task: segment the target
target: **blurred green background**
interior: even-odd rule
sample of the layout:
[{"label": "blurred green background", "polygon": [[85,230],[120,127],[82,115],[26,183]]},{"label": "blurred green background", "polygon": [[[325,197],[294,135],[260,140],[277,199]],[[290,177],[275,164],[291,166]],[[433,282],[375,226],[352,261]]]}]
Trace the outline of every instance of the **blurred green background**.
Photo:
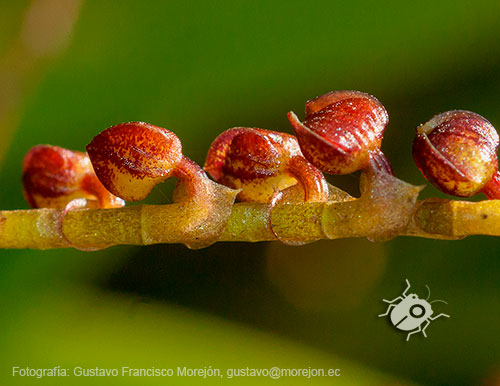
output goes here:
[{"label": "blurred green background", "polygon": [[[324,241],[301,247],[289,247],[273,243],[220,243],[196,252],[182,246],[116,247],[97,252],[9,250],[0,251],[0,383],[5,385],[40,384],[219,384],[271,384],[408,385],[500,385],[500,240],[476,236],[453,242],[403,238],[384,243],[372,243],[361,239]],[[452,109],[467,109],[480,113],[500,128],[500,3],[496,1],[345,2],[333,1],[240,1],[224,2],[21,0],[0,2],[0,210],[27,208],[20,181],[22,158],[32,146],[44,142],[82,151],[95,134],[111,125],[128,120],[143,120],[173,130],[181,137],[185,154],[202,164],[209,144],[221,131],[238,125],[292,132],[285,114],[292,109],[302,115],[304,101],[330,90],[355,89],[375,94],[391,114],[383,147],[398,177],[418,185],[426,183],[411,160],[411,144],[416,126],[437,113]],[[59,366],[66,367],[231,367],[341,368],[340,378],[233,379],[153,378],[12,378],[12,366],[39,368]],[[416,334],[406,343],[404,334],[376,315],[386,310],[381,298],[394,298],[402,292],[407,277],[419,295],[425,297],[427,283],[434,298],[448,301],[434,307],[452,318],[436,320],[427,328],[428,338]],[[157,188],[147,202],[169,202],[173,181]],[[356,193],[359,176],[330,177],[331,182]],[[441,196],[429,183],[421,197]]]}]

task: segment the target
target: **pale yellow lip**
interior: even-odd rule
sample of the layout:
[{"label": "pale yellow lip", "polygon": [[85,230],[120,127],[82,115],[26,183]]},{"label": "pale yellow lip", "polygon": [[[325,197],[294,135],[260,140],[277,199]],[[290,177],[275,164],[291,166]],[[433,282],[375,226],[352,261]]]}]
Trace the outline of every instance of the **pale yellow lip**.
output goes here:
[{"label": "pale yellow lip", "polygon": [[437,114],[428,121],[426,123],[422,124],[418,127],[417,128],[417,134],[429,134],[441,123],[451,114],[449,113],[455,113],[453,112],[449,112],[445,113]]},{"label": "pale yellow lip", "polygon": [[431,133],[434,129],[435,128],[434,119],[431,119],[431,120],[417,127],[417,134],[422,134],[426,135]]}]

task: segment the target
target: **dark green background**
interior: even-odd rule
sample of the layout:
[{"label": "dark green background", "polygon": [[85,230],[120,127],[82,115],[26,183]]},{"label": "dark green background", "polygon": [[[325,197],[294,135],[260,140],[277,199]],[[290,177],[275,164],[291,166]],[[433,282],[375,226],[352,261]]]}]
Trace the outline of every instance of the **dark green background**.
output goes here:
[{"label": "dark green background", "polygon": [[[194,252],[182,246],[116,247],[99,252],[6,250],[0,252],[0,378],[2,384],[166,384],[221,383],[220,379],[25,379],[11,377],[11,366],[162,367],[188,366],[239,367],[341,367],[340,379],[234,379],[233,383],[331,384],[360,385],[387,384],[386,375],[426,385],[478,385],[500,373],[500,240],[478,236],[455,242],[404,238],[377,245],[360,239],[323,242],[296,248],[267,244],[219,244]],[[426,183],[411,160],[411,143],[416,126],[442,110],[465,109],[475,111],[500,127],[500,4],[496,1],[348,2],[342,1],[248,1],[244,2],[86,1],[68,50],[43,65],[44,76],[24,101],[22,118],[0,169],[0,209],[28,208],[21,193],[20,172],[23,155],[35,144],[48,143],[82,151],[95,134],[111,125],[128,120],[143,120],[173,130],[181,137],[185,154],[202,164],[210,142],[223,130],[238,125],[292,132],[285,114],[292,109],[302,116],[304,101],[329,90],[356,89],[376,95],[391,114],[383,146],[397,176],[415,184]],[[431,288],[432,296],[449,302],[434,306],[452,317],[430,323],[427,340],[418,335],[405,343],[405,335],[377,316],[384,308],[381,298],[395,298],[402,290],[407,277],[419,295],[426,297],[425,283]],[[27,1],[0,2],[0,55],[7,50],[9,37],[18,31]],[[156,189],[149,202],[165,202],[172,189],[172,181]],[[330,178],[334,182],[354,192],[359,177]],[[429,184],[421,197],[441,195]]]}]

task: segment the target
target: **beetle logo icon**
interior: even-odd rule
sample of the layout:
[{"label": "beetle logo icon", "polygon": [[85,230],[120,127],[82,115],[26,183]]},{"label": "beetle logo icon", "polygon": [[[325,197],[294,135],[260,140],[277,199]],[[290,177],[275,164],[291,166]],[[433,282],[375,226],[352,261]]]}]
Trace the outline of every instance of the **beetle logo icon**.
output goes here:
[{"label": "beetle logo icon", "polygon": [[430,303],[439,302],[447,303],[442,300],[427,301],[430,296],[430,290],[427,284],[428,296],[426,299],[421,299],[415,294],[407,294],[411,286],[407,278],[406,280],[407,286],[402,295],[392,300],[383,299],[384,302],[389,304],[387,311],[383,314],[377,315],[380,317],[390,315],[390,320],[393,325],[400,330],[405,331],[409,331],[406,341],[410,340],[410,335],[420,332],[426,337],[425,329],[429,326],[430,322],[435,320],[440,317],[451,317],[443,312],[433,317],[433,311]]}]

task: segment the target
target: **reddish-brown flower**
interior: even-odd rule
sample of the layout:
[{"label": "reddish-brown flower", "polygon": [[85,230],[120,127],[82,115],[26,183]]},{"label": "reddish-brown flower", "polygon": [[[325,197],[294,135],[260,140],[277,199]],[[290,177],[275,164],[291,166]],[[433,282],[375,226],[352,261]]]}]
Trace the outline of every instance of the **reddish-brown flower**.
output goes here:
[{"label": "reddish-brown flower", "polygon": [[22,176],[24,195],[31,207],[36,208],[46,207],[59,208],[65,208],[68,203],[76,199],[86,199],[83,206],[106,208],[121,207],[125,204],[123,200],[113,195],[100,183],[95,174],[87,154],[76,151],[72,151],[55,146],[45,145],[39,145],[32,148],[27,154],[24,159]]},{"label": "reddish-brown flower", "polygon": [[304,158],[295,137],[291,135],[257,128],[248,128],[238,127],[226,131],[219,135],[210,146],[204,168],[215,181],[235,189],[242,189],[238,197],[244,201],[270,202],[276,193],[299,183],[302,187],[305,201],[324,201],[328,199],[328,186],[321,172]]},{"label": "reddish-brown flower", "polygon": [[388,121],[388,114],[382,104],[373,96],[357,91],[335,91],[320,96],[306,103],[306,117],[302,123],[294,113],[289,111],[288,116],[297,136],[302,152],[307,159],[322,171],[333,174],[346,174],[369,167],[392,174],[392,168],[380,150],[383,134]]},{"label": "reddish-brown flower", "polygon": [[497,132],[490,122],[483,117],[473,112],[457,110],[439,114],[426,123],[417,128],[417,134],[413,143],[413,157],[417,166],[425,177],[436,187],[447,194],[463,197],[472,196],[482,191],[491,199],[500,198],[500,185],[499,181],[497,151],[499,144],[499,137]]},{"label": "reddish-brown flower", "polygon": [[105,130],[95,137],[87,146],[87,151],[97,176],[107,189],[116,195],[128,201],[142,200],[150,193],[154,186],[168,178],[182,165],[189,165],[188,160],[183,158],[181,143],[177,136],[172,131],[143,122],[129,122],[113,126]]},{"label": "reddish-brown flower", "polygon": [[[224,229],[236,196],[238,192],[213,182],[197,164],[182,154],[181,142],[174,133],[166,129],[142,122],[129,122],[110,127],[95,137],[86,148],[99,180],[112,192],[118,196],[130,201],[136,201],[145,198],[156,185],[171,177],[177,177],[178,181],[174,193],[174,207],[178,212],[178,217],[174,219],[165,219],[165,221],[175,221],[177,233],[181,235],[186,245],[192,248],[204,247],[216,241]],[[161,230],[153,230],[153,232],[161,232]],[[143,210],[149,210],[147,206]]]}]

